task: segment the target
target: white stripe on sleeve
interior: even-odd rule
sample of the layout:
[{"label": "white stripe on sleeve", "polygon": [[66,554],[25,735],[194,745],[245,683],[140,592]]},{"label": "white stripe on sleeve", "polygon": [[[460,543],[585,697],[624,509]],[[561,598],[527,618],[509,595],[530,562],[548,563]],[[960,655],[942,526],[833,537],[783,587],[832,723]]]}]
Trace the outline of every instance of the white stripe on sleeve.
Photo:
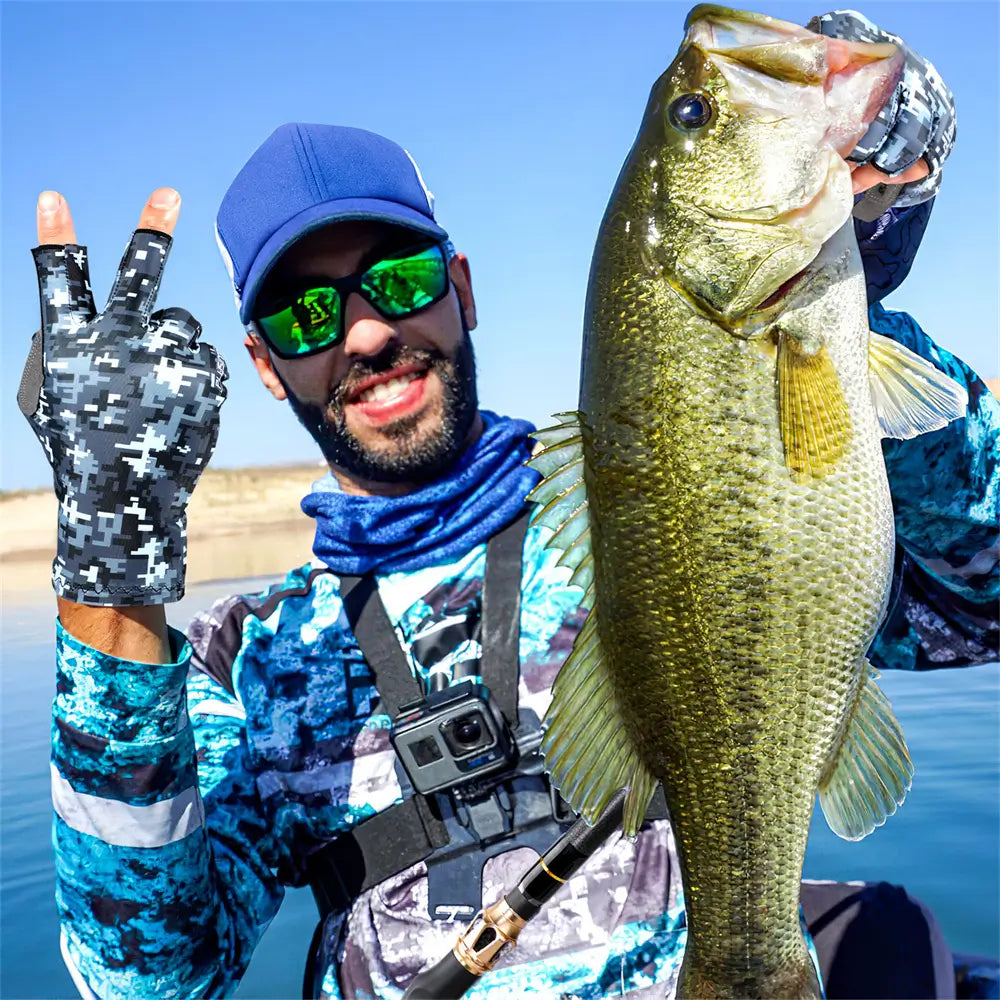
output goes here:
[{"label": "white stripe on sleeve", "polygon": [[147,805],[136,805],[76,791],[51,763],[53,807],[62,820],[73,829],[115,846],[141,848],[157,848],[184,838],[202,826],[204,819],[203,804],[196,788],[189,788],[172,798]]}]

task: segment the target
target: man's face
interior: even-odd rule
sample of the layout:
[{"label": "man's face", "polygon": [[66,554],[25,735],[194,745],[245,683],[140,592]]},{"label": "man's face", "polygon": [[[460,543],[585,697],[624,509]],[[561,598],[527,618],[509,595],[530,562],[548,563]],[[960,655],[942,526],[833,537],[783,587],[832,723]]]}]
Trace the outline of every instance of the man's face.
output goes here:
[{"label": "man's face", "polygon": [[[437,477],[459,457],[479,423],[474,360],[469,331],[476,323],[467,261],[459,255],[449,263],[451,286],[445,298],[412,317],[387,319],[358,294],[349,295],[344,306],[344,339],[334,347],[303,359],[287,360],[248,344],[262,378],[276,396],[286,396],[297,416],[319,445],[330,465],[360,487],[381,484],[418,484]],[[311,233],[292,246],[275,265],[259,295],[256,311],[265,314],[273,301],[309,285],[361,271],[393,251],[418,243],[422,237],[410,230],[376,223],[344,222]]]}]

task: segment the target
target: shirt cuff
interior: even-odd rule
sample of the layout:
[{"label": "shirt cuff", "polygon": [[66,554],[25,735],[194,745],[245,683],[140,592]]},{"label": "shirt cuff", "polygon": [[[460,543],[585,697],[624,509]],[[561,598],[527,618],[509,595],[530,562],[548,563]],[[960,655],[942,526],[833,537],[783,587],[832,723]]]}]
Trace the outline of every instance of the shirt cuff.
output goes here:
[{"label": "shirt cuff", "polygon": [[57,717],[84,732],[110,740],[144,743],[170,738],[187,725],[185,679],[192,653],[191,647],[182,633],[172,628],[168,629],[172,663],[152,664],[125,660],[93,649],[66,631],[57,619],[56,653],[57,687],[54,710]]}]

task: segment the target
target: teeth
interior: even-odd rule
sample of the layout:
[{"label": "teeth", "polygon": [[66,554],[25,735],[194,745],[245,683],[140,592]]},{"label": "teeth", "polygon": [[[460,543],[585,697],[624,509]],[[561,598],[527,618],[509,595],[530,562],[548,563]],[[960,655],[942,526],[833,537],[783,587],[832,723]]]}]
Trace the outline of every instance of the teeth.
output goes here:
[{"label": "teeth", "polygon": [[384,401],[398,395],[408,384],[418,377],[418,373],[410,373],[410,374],[393,378],[385,382],[376,385],[366,390],[358,397],[360,402]]}]

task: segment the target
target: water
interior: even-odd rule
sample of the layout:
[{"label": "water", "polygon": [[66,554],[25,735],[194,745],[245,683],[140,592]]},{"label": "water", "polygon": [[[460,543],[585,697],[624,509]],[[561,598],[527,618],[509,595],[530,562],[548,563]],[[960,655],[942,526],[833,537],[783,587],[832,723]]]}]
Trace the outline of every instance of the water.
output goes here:
[{"label": "water", "polygon": [[[904,727],[916,768],[914,786],[902,810],[861,844],[844,843],[830,833],[820,815],[815,819],[805,866],[806,878],[886,880],[902,884],[934,910],[953,950],[995,955],[1000,951],[1000,795],[1000,679],[995,665],[970,669],[920,674],[889,673],[882,682]],[[53,683],[52,644],[53,603],[49,595],[39,595],[37,603],[5,608],[0,656],[0,719],[2,726],[0,829],[0,997],[9,1000],[76,996],[59,956],[52,859],[48,781],[48,732]],[[315,911],[308,889],[288,893],[284,906],[261,943],[237,995],[242,998],[300,997],[303,958],[315,923]],[[171,622],[180,624],[221,594],[257,589],[257,580],[194,586],[185,601],[170,610]]]}]

